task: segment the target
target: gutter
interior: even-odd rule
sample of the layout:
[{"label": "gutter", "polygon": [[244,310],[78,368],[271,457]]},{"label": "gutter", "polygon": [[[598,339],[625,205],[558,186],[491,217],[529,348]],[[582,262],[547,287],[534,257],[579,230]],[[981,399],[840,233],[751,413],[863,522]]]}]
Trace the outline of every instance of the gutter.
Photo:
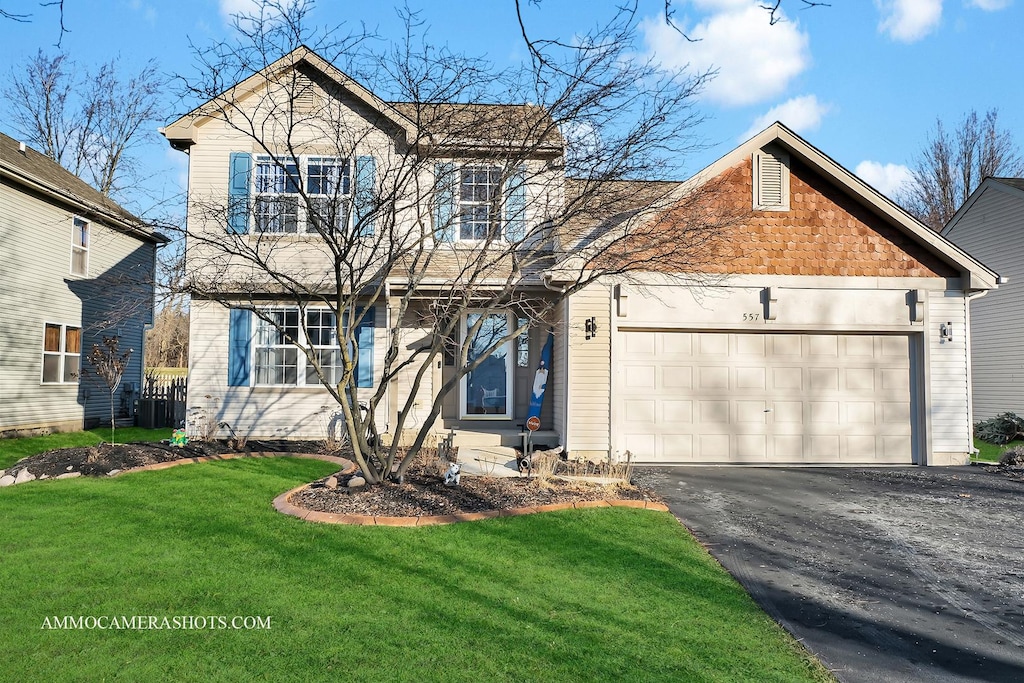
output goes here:
[{"label": "gutter", "polygon": [[58,201],[74,204],[99,217],[107,223],[116,223],[112,227],[154,243],[165,244],[171,242],[168,238],[160,233],[153,231],[147,231],[127,221],[122,217],[105,208],[96,205],[73,194],[59,191],[17,168],[5,163],[0,163],[0,170],[17,182]]}]

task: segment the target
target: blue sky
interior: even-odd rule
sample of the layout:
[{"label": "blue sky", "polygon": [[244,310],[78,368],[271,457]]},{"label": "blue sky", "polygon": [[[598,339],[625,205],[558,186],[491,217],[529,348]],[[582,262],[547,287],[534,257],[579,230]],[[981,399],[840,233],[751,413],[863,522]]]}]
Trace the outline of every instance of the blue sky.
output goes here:
[{"label": "blue sky", "polygon": [[[939,117],[952,125],[968,111],[998,108],[1001,125],[1013,131],[1019,144],[1024,144],[1024,91],[1016,77],[1021,31],[1024,27],[1024,0],[830,0],[832,6],[802,9],[800,0],[783,0],[783,21],[771,26],[761,0],[675,0],[675,23],[697,41],[688,42],[664,24],[662,0],[640,0],[641,49],[666,66],[715,67],[719,73],[702,95],[699,106],[708,119],[698,131],[710,147],[685,162],[686,171],[694,173],[770,122],[780,119],[826,153],[884,192],[893,192]],[[127,67],[154,57],[167,73],[189,73],[193,66],[189,40],[200,45],[225,38],[230,32],[228,14],[248,6],[251,0],[66,0],[62,48],[82,65],[93,65],[119,55]],[[525,54],[510,0],[408,0],[429,26],[429,40],[469,54],[487,57],[500,66],[522,60]],[[6,10],[32,13],[29,24],[0,20],[4,48],[0,53],[0,69],[4,74],[41,48],[52,52],[59,35],[58,12],[33,0],[3,3]],[[527,8],[535,36],[569,39],[596,24],[595,11],[606,11],[619,0],[542,0],[540,6]],[[322,0],[311,17],[317,24],[364,23],[384,38],[399,37],[401,26],[388,2]],[[170,198],[181,192],[185,169],[185,155],[171,151],[154,130],[145,149],[149,194]],[[168,97],[168,122],[185,106]],[[148,199],[138,198],[132,207],[141,211]]]}]

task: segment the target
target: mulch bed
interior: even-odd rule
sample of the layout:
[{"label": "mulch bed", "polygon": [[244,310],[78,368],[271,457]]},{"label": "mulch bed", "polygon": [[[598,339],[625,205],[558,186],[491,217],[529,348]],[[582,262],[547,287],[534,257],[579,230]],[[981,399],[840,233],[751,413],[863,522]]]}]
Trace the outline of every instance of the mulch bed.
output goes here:
[{"label": "mulch bed", "polygon": [[[14,475],[26,468],[38,478],[51,478],[71,472],[79,472],[85,476],[105,476],[111,473],[171,461],[240,452],[221,441],[192,442],[183,447],[172,447],[166,443],[101,444],[96,446],[57,449],[24,458],[5,470],[6,474]],[[259,441],[248,443],[243,452],[279,451],[298,452],[316,452],[318,446],[312,442]]]},{"label": "mulch bed", "polygon": [[416,517],[490,511],[563,503],[617,499],[638,500],[659,500],[651,492],[631,485],[601,485],[553,479],[542,484],[528,477],[487,477],[463,475],[459,484],[454,486],[445,485],[442,478],[410,470],[403,483],[388,483],[351,489],[346,486],[346,478],[339,477],[338,488],[326,487],[327,478],[318,481],[288,498],[291,504],[313,511],[354,515]]},{"label": "mulch bed", "polygon": [[[338,487],[332,489],[326,485],[328,477],[315,482],[290,497],[290,503],[308,510],[344,514],[394,517],[444,515],[609,499],[658,500],[650,490],[630,485],[601,485],[552,479],[541,483],[526,477],[484,477],[463,475],[458,486],[446,486],[442,477],[429,474],[417,463],[407,471],[403,484],[395,482],[352,488],[347,487],[349,476],[337,475]],[[28,457],[9,467],[4,473],[14,475],[26,467],[37,478],[52,478],[74,472],[96,477],[158,463],[239,452],[224,441],[190,442],[186,447],[173,447],[165,443],[105,444],[97,446],[59,449]],[[315,442],[277,441],[250,441],[243,451],[248,453],[271,452],[316,453],[322,444]]]}]

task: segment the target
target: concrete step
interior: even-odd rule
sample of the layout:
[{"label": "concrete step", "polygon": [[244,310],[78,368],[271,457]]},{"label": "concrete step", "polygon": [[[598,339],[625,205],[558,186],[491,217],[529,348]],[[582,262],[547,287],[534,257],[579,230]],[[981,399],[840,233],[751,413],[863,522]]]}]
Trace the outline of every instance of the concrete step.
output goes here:
[{"label": "concrete step", "polygon": [[[525,429],[510,427],[506,424],[502,427],[467,425],[463,423],[456,427],[449,427],[455,431],[453,445],[460,447],[482,447],[501,446],[523,449]],[[548,446],[554,446],[560,443],[558,433],[551,430],[539,430],[533,434],[533,443]],[[438,432],[439,439],[445,438],[450,431]]]}]

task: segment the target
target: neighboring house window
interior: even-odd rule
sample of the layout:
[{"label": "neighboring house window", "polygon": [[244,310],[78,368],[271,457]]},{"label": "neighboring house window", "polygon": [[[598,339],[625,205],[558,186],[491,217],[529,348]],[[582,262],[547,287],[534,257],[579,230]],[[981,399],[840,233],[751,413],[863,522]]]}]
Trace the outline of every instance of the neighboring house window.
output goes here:
[{"label": "neighboring house window", "polygon": [[48,384],[55,383],[78,383],[80,373],[81,333],[81,328],[61,324],[45,323],[44,328],[44,338],[42,360],[42,376],[41,381]]},{"label": "neighboring house window", "polygon": [[783,152],[761,150],[753,155],[753,209],[763,211],[788,211],[790,206],[789,156]]},{"label": "neighboring house window", "polygon": [[460,172],[459,201],[459,239],[463,241],[482,241],[494,236],[500,225],[499,215],[501,204],[501,169],[497,167],[470,166],[462,168]]},{"label": "neighboring house window", "polygon": [[73,220],[73,229],[71,251],[71,274],[75,275],[84,276],[88,275],[88,261],[90,234],[90,223],[76,216]]},{"label": "neighboring house window", "polygon": [[[351,173],[349,159],[330,157],[304,157],[285,163],[278,163],[268,156],[256,157],[255,179],[255,232],[286,233],[315,232],[317,221],[322,221],[338,230],[349,226],[349,197],[351,189]],[[303,178],[309,203],[307,212],[300,210],[302,203],[300,190]]]},{"label": "neighboring house window", "polygon": [[[255,385],[272,386],[321,386],[315,366],[299,348],[308,346],[315,356],[326,381],[334,386],[342,379],[344,369],[337,331],[337,317],[331,309],[315,307],[306,309],[303,313],[296,307],[264,308],[257,319],[253,345]],[[374,309],[366,312],[354,337],[359,346],[356,361],[356,379],[358,387],[371,387],[373,379],[373,349]],[[304,328],[301,323],[300,315],[305,315]],[[236,385],[245,385],[241,380]]]}]

